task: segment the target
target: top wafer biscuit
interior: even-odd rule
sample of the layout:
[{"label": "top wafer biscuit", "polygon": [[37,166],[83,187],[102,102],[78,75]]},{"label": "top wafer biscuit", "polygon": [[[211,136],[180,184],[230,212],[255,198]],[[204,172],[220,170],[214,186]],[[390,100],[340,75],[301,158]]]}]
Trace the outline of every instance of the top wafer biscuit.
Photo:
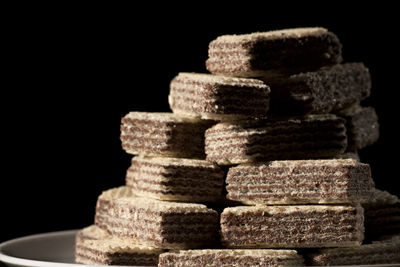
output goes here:
[{"label": "top wafer biscuit", "polygon": [[245,77],[276,76],[287,75],[300,72],[314,70],[326,65],[333,65],[342,62],[341,47],[338,37],[324,28],[314,27],[316,28],[298,28],[238,35],[223,35],[209,43],[209,57],[206,63],[207,69],[212,73],[230,76]]}]

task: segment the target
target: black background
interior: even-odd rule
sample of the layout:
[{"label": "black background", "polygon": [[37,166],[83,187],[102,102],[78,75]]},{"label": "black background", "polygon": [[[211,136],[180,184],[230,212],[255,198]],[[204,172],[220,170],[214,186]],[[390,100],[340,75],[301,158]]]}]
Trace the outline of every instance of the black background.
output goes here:
[{"label": "black background", "polygon": [[220,9],[214,11],[213,6],[173,7],[168,10],[154,3],[154,7],[123,7],[93,6],[88,8],[38,7],[33,11],[29,7],[13,10],[5,24],[6,32],[2,41],[8,45],[4,53],[7,58],[2,100],[3,158],[1,184],[1,241],[33,233],[79,228],[92,224],[97,196],[104,190],[121,185],[131,157],[121,149],[119,138],[120,118],[130,111],[169,111],[167,98],[170,80],[180,71],[205,72],[208,43],[221,34],[245,33],[301,26],[323,26],[336,33],[342,42],[344,61],[363,61],[370,70],[373,83],[372,94],[365,104],[374,106],[380,119],[381,137],[377,143],[361,152],[361,160],[371,165],[373,177],[378,187],[399,195],[398,153],[399,149],[397,129],[399,100],[396,96],[399,89],[398,19],[393,7],[366,6],[354,8],[338,3],[301,9],[290,5],[277,8],[270,6],[233,6],[234,10]]}]

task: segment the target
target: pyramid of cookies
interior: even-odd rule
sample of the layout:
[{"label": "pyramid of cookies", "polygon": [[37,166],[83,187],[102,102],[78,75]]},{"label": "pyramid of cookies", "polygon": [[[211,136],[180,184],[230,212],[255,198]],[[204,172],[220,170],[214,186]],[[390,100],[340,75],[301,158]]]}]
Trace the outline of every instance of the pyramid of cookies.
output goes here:
[{"label": "pyramid of cookies", "polygon": [[375,188],[369,165],[360,162],[357,151],[374,143],[379,137],[378,119],[373,107],[363,107],[360,103],[370,95],[371,83],[369,71],[362,63],[342,63],[342,46],[337,36],[323,28],[298,28],[284,30],[238,35],[221,36],[209,43],[209,57],[206,62],[208,73],[179,73],[170,83],[169,102],[172,112],[130,112],[121,120],[121,136],[122,148],[133,157],[127,171],[125,185],[105,191],[98,198],[94,223],[78,232],[76,239],[76,262],[85,264],[108,265],[207,266],[287,266],[392,263],[400,263],[400,202],[398,198]]}]

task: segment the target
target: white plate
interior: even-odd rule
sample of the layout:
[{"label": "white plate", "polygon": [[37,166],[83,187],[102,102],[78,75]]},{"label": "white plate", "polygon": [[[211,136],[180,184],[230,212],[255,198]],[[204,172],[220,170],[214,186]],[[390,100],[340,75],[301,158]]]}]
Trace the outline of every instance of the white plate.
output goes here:
[{"label": "white plate", "polygon": [[89,265],[74,264],[74,248],[75,236],[78,230],[70,230],[68,231],[64,231],[47,233],[28,236],[11,240],[0,244],[0,261],[5,263],[9,266],[28,267],[66,267],[89,266]]},{"label": "white plate", "polygon": [[[11,240],[0,244],[0,261],[5,263],[10,266],[27,267],[66,267],[89,266],[89,265],[74,264],[74,248],[75,236],[78,230],[71,230],[65,231],[47,233],[28,236]],[[384,265],[357,265],[357,267],[389,267],[400,266],[400,264],[388,264]],[[342,266],[345,267],[352,267],[350,266]]]}]

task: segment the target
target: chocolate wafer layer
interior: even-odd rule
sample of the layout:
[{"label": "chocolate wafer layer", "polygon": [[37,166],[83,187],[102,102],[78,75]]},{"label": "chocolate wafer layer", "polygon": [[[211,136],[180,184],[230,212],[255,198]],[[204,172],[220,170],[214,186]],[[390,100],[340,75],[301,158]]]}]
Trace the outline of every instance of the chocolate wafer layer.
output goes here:
[{"label": "chocolate wafer layer", "polygon": [[271,88],[271,113],[278,114],[284,114],[329,113],[337,111],[347,107],[364,99],[370,95],[371,85],[370,73],[363,63],[346,63],[322,68],[312,72],[307,72],[276,79],[262,78]]},{"label": "chocolate wafer layer", "polygon": [[285,75],[316,69],[326,65],[333,65],[341,62],[341,45],[336,35],[323,28],[297,28],[240,35],[227,35],[221,36],[211,42],[210,41],[208,53],[209,57],[206,62],[206,67],[211,73],[229,76],[244,77],[274,76]]},{"label": "chocolate wafer layer", "polygon": [[185,267],[194,266],[208,266],[213,267],[244,266],[248,267],[253,266],[304,266],[304,261],[302,256],[298,255],[295,250],[283,250],[261,249],[250,250],[240,249],[233,250],[227,249],[218,249],[214,250],[191,250],[175,252],[169,252],[161,254],[159,260],[159,267],[187,266]]},{"label": "chocolate wafer layer", "polygon": [[295,206],[242,206],[230,208],[226,208],[221,215],[221,232],[222,244],[228,247],[237,248],[301,248],[324,247],[343,247],[360,245],[363,239],[364,226],[363,225],[363,210],[360,205],[326,206],[328,205],[314,205],[302,206],[299,205]]},{"label": "chocolate wafer layer", "polygon": [[377,115],[373,107],[362,107],[358,105],[355,105],[347,109],[339,112],[338,115],[346,119],[346,124],[348,139],[348,146],[347,151],[355,151],[359,149],[365,148],[367,146],[371,145],[377,141],[379,137],[379,124]]},{"label": "chocolate wafer layer", "polygon": [[126,240],[117,238],[110,235],[105,231],[93,225],[88,227],[87,227],[78,232],[76,239],[75,250],[75,262],[80,264],[101,265],[156,265],[158,262],[158,256],[164,251],[161,249],[155,248],[133,243],[132,240]]},{"label": "chocolate wafer layer", "polygon": [[396,234],[400,234],[400,201],[398,197],[389,193],[390,192],[375,189],[373,196],[368,203],[363,204],[365,211],[365,218],[366,238],[371,241],[379,239],[383,236]]},{"label": "chocolate wafer layer", "polygon": [[265,116],[269,108],[269,87],[259,80],[251,79],[226,77],[208,74],[192,73],[179,73],[171,82],[170,87],[169,102],[170,106],[174,113],[185,116],[194,117],[200,117],[204,119],[223,120],[230,120],[239,118],[256,117]]},{"label": "chocolate wafer layer", "polygon": [[122,118],[121,133],[122,148],[128,153],[135,155],[150,155],[176,157],[195,158],[204,158],[204,131],[211,126],[214,122],[205,120],[183,118],[171,113],[131,112]]},{"label": "chocolate wafer layer", "polygon": [[308,265],[320,266],[341,265],[349,265],[372,264],[383,264],[400,263],[400,241],[395,243],[378,243],[363,245],[356,247],[343,248],[321,249],[316,252],[306,256]]},{"label": "chocolate wafer layer", "polygon": [[195,160],[175,158],[156,158],[134,157],[127,172],[126,179],[126,185],[130,187],[137,196],[146,197],[160,200],[190,202],[214,202],[222,198],[222,190],[224,174],[223,170],[216,165],[203,160]]},{"label": "chocolate wafer layer", "polygon": [[330,159],[326,160],[308,160],[274,161],[265,163],[248,165],[240,165],[229,169],[226,180],[227,198],[231,200],[239,201],[246,204],[294,204],[323,203],[356,203],[368,201],[372,196],[374,187],[374,183],[371,177],[371,172],[368,164],[364,164],[352,159]]},{"label": "chocolate wafer layer", "polygon": [[344,120],[333,115],[307,115],[309,116],[287,119],[275,120],[271,119],[267,120],[247,121],[226,123],[220,123],[207,130],[205,134],[205,145],[206,159],[224,165],[246,163],[260,161],[287,159],[300,159],[331,158],[339,155],[343,153],[347,146],[347,140]]},{"label": "chocolate wafer layer", "polygon": [[213,244],[216,239],[218,220],[218,215],[216,211],[209,209],[204,205],[161,201],[157,200],[136,197],[130,188],[126,187],[120,187],[103,192],[98,199],[96,209],[95,224],[102,229],[115,236],[122,238],[130,239],[143,245],[162,248],[172,248],[176,249],[195,248]]}]

